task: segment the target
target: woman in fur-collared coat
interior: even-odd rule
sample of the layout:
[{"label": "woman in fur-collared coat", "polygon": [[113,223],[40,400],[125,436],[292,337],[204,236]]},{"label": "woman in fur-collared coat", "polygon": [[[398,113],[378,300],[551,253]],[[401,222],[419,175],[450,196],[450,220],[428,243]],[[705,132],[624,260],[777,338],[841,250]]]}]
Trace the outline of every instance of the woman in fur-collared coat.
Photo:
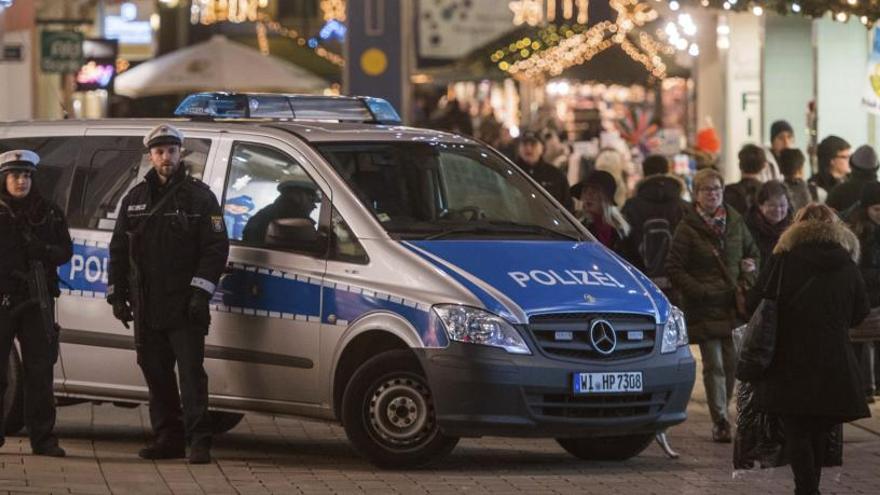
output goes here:
[{"label": "woman in fur-collared coat", "polygon": [[858,374],[857,362],[849,342],[848,330],[862,321],[868,313],[869,306],[864,283],[857,264],[860,249],[858,239],[827,205],[811,204],[799,211],[795,222],[779,239],[770,262],[766,263],[757,285],[773,295],[777,286],[776,275],[781,272],[782,279],[780,289],[776,347],[772,363],[754,387],[759,410],[782,417],[787,449],[795,479],[797,494],[817,494],[825,450],[831,430],[838,424],[869,416]]}]

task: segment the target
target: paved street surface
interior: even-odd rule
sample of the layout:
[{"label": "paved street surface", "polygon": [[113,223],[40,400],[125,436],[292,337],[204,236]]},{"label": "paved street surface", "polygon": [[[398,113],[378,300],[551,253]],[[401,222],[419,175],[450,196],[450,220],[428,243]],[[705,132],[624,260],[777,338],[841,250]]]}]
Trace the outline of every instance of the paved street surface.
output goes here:
[{"label": "paved street surface", "polygon": [[[0,493],[112,494],[320,494],[345,493],[464,494],[468,493],[675,494],[791,493],[793,489],[788,468],[733,479],[731,469],[731,446],[711,443],[708,413],[699,381],[686,423],[670,431],[671,443],[683,456],[678,460],[668,460],[655,444],[631,461],[620,463],[586,463],[569,456],[551,440],[526,440],[495,438],[463,440],[449,458],[429,469],[417,471],[380,471],[365,462],[350,447],[341,428],[331,424],[250,414],[231,432],[216,439],[214,465],[190,466],[181,461],[148,462],[139,459],[135,453],[146,443],[148,428],[147,408],[125,409],[107,405],[79,405],[59,409],[58,431],[69,457],[60,460],[32,456],[25,437],[11,437],[0,451]],[[845,429],[845,467],[826,472],[822,488],[824,494],[880,494],[880,419],[870,419]],[[875,416],[880,415],[880,406],[872,408]]]}]

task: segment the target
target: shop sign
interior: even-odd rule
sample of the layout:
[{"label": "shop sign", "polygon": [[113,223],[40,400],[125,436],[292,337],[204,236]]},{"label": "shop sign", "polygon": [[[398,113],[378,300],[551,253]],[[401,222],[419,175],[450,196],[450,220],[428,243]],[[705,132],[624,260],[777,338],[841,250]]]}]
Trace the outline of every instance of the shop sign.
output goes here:
[{"label": "shop sign", "polygon": [[862,98],[862,105],[870,112],[876,114],[880,114],[880,28],[874,28],[873,33],[873,38],[872,49],[868,59],[864,94]]},{"label": "shop sign", "polygon": [[83,34],[71,31],[42,31],[41,36],[41,60],[40,65],[43,72],[52,73],[66,73],[78,71],[83,63]]},{"label": "shop sign", "polygon": [[116,40],[104,39],[90,39],[83,42],[84,63],[76,74],[76,91],[86,91],[102,89],[112,91],[112,87],[116,74],[116,61],[118,50],[118,44]]}]

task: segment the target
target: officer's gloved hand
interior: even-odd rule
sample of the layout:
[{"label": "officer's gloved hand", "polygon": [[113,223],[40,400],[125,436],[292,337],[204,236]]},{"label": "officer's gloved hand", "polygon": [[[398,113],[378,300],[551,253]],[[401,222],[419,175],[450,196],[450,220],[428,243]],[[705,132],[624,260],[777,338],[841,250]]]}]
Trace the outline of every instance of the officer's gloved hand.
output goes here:
[{"label": "officer's gloved hand", "polygon": [[206,291],[198,288],[193,288],[187,311],[188,318],[191,323],[200,327],[207,327],[210,323],[210,317],[209,302],[212,295]]},{"label": "officer's gloved hand", "polygon": [[115,296],[108,296],[107,301],[112,305],[114,317],[123,323],[125,328],[129,328],[128,322],[133,321],[133,315],[131,307],[127,300],[123,297]]}]

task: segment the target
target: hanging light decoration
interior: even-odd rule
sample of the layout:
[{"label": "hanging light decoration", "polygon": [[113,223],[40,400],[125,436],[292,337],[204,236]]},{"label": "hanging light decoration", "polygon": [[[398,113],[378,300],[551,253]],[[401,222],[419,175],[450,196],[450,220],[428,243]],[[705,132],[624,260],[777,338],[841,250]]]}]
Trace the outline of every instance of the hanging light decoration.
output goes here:
[{"label": "hanging light decoration", "polygon": [[268,5],[268,0],[193,0],[190,11],[192,24],[210,25],[219,22],[230,22],[235,23],[254,22],[259,19],[261,9],[265,9]]},{"label": "hanging light decoration", "polygon": [[724,0],[666,0],[670,9],[674,10],[683,6],[751,12],[756,15],[762,15],[767,12],[775,12],[783,15],[790,14],[802,15],[812,18],[822,18],[827,16],[838,22],[846,23],[852,18],[856,18],[869,28],[875,25],[880,17],[880,3],[876,0],[754,0],[750,1]]}]

